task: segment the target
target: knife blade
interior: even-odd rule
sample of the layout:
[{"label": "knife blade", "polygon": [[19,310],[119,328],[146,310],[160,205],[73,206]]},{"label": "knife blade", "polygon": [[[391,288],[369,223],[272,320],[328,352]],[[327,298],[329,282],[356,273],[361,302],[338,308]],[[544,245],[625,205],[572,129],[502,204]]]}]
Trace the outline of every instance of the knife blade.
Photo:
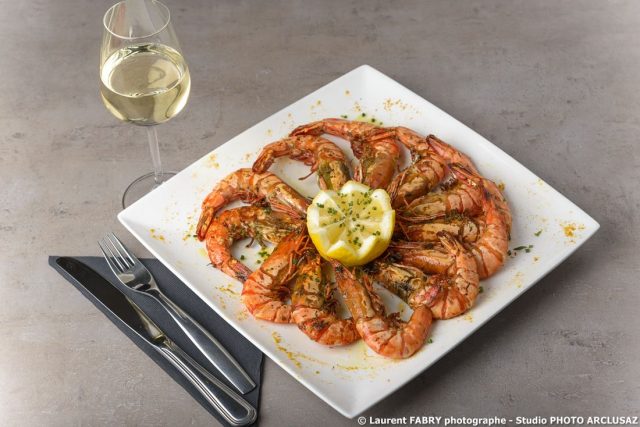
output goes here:
[{"label": "knife blade", "polygon": [[212,375],[185,353],[174,343],[166,337],[159,327],[135,304],[106,279],[86,264],[72,257],[60,257],[55,261],[68,275],[99,301],[111,314],[117,318],[129,329],[140,338],[145,341],[176,368],[200,393],[204,398],[226,421],[235,426],[241,426],[251,424],[257,417],[257,411],[238,394]]}]

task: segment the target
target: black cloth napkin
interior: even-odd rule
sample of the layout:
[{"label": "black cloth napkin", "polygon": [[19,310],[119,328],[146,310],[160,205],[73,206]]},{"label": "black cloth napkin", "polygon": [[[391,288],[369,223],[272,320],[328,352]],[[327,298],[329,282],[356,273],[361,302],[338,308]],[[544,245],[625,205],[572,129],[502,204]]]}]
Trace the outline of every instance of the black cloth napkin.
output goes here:
[{"label": "black cloth napkin", "polygon": [[[258,410],[261,385],[263,354],[231,326],[218,315],[160,262],[155,259],[142,259],[143,264],[150,270],[158,285],[165,294],[203,326],[232,354],[257,385],[255,389],[243,396]],[[229,426],[219,414],[209,407],[192,385],[168,362],[154,351],[150,345],[127,329],[119,319],[104,309],[95,297],[82,287],[77,285],[56,262],[59,256],[49,256],[49,264],[72,284],[100,310],[145,353],[204,407],[222,424]],[[132,299],[165,333],[169,337],[203,366],[209,367],[204,358],[199,356],[193,345],[184,334],[174,323],[166,312],[145,298]],[[117,280],[102,257],[75,257],[95,270],[110,282],[115,283]],[[211,372],[218,378],[229,385],[225,378],[210,367]]]}]

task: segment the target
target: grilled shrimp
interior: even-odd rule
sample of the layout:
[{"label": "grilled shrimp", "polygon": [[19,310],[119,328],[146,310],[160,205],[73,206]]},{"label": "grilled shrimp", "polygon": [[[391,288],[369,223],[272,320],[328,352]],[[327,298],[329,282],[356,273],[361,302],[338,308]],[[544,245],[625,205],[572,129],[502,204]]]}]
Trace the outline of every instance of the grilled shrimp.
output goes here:
[{"label": "grilled shrimp", "polygon": [[480,230],[478,223],[471,218],[460,215],[455,215],[423,223],[405,223],[402,221],[397,221],[397,231],[411,242],[433,242],[438,241],[437,237],[437,233],[441,231],[445,231],[455,236],[463,242],[474,242],[479,238]]},{"label": "grilled shrimp", "polygon": [[[433,317],[437,319],[447,319],[460,315],[466,311],[474,304],[479,288],[479,279],[474,258],[461,243],[448,233],[441,232],[438,236],[443,247],[449,254],[451,262],[443,273],[441,267],[432,270],[408,265],[390,262],[386,260],[376,261],[372,267],[374,280],[378,281],[389,290],[403,299],[414,309],[419,305],[426,305],[431,309]],[[423,270],[440,272],[439,274],[427,275]]]},{"label": "grilled shrimp", "polygon": [[416,306],[409,321],[405,323],[399,319],[397,314],[385,315],[384,307],[378,296],[374,292],[369,277],[361,268],[357,268],[352,271],[336,261],[332,261],[338,287],[344,297],[345,302],[354,318],[358,332],[368,346],[377,353],[387,357],[398,359],[409,357],[421,348],[425,341],[432,323],[432,317],[431,310],[425,305]]},{"label": "grilled shrimp", "polygon": [[477,180],[470,178],[469,174],[461,164],[454,164],[449,167],[456,178],[456,182],[449,188],[443,188],[441,192],[431,193],[416,199],[401,211],[400,216],[402,220],[413,222],[427,221],[450,214],[457,213],[464,213],[468,215],[472,215],[480,213],[482,209],[483,187]]},{"label": "grilled shrimp", "polygon": [[400,155],[400,151],[398,147],[392,139],[371,141],[365,140],[355,140],[350,143],[355,156],[360,161],[355,171],[354,178],[358,181],[363,183],[371,188],[376,189],[381,188],[386,189],[393,177]]},{"label": "grilled shrimp", "polygon": [[509,236],[512,220],[510,209],[504,197],[494,182],[468,171],[460,171],[466,175],[468,180],[473,181],[483,189],[481,216],[474,218],[480,224],[481,232],[476,242],[466,244],[476,260],[478,273],[481,279],[487,278],[497,272],[503,265],[507,256]]},{"label": "grilled shrimp", "polygon": [[[406,171],[408,176],[403,177],[401,175],[395,179],[404,181],[404,191],[401,185],[390,189],[398,192],[395,198],[399,200],[394,203],[394,207],[401,206],[433,189],[446,175],[446,168],[448,164],[459,163],[472,172],[477,174],[477,170],[470,158],[466,155],[433,135],[423,137],[412,130],[404,127],[395,127],[376,131],[377,136],[371,136],[370,139],[381,138],[392,138],[410,150],[413,158],[413,163]],[[419,179],[419,172],[428,174],[428,179]]]},{"label": "grilled shrimp", "polygon": [[432,243],[393,241],[390,245],[387,251],[387,258],[395,262],[408,266],[414,267],[419,269],[426,273],[439,274],[447,272],[452,265],[455,259],[447,250],[440,245]]},{"label": "grilled shrimp", "polygon": [[250,169],[239,169],[226,177],[216,185],[202,203],[202,212],[197,227],[197,236],[201,241],[205,238],[207,231],[216,212],[226,205],[236,200],[241,200],[247,203],[253,203],[266,201],[273,210],[285,213],[296,218],[304,218],[309,201],[275,175],[269,172],[257,174]]},{"label": "grilled shrimp", "polygon": [[387,190],[392,200],[392,204],[394,208],[404,207],[410,204],[413,200],[426,194],[437,186],[445,177],[448,171],[448,166],[444,160],[437,155],[425,151],[421,154],[414,156],[413,162],[393,179]]},{"label": "grilled shrimp", "polygon": [[289,323],[291,318],[291,306],[286,303],[289,292],[288,283],[296,275],[296,264],[310,244],[308,235],[295,231],[284,238],[276,247],[272,253],[261,265],[259,269],[252,273],[244,283],[241,298],[248,310],[256,318],[279,323]]},{"label": "grilled shrimp", "polygon": [[290,233],[295,228],[301,228],[303,223],[281,213],[273,212],[268,208],[252,206],[245,206],[225,211],[211,222],[205,238],[207,250],[212,265],[235,279],[244,282],[251,273],[250,269],[232,256],[231,247],[234,241],[244,238],[250,237],[262,244],[266,242],[277,243]]},{"label": "grilled shrimp", "polygon": [[455,262],[446,275],[440,275],[432,276],[430,280],[438,282],[442,288],[442,290],[435,302],[431,306],[432,312],[435,317],[439,319],[448,319],[459,315],[465,312],[473,306],[479,292],[479,277],[474,257],[459,241],[449,234],[442,232],[439,236],[441,243],[455,258]]},{"label": "grilled shrimp", "polygon": [[378,282],[391,292],[399,297],[412,307],[417,307],[421,305],[432,306],[440,294],[442,289],[438,280],[429,280],[429,277],[423,271],[418,268],[397,262],[393,262],[393,258],[387,257],[375,261],[369,266],[367,266],[372,279]]},{"label": "grilled shrimp", "polygon": [[291,318],[308,337],[321,344],[328,345],[344,345],[352,343],[360,338],[352,318],[346,319],[339,318],[336,313],[336,302],[332,297],[333,289],[327,282],[322,270],[322,260],[316,250],[312,249],[306,253],[304,260],[298,266],[298,273],[293,285],[291,295],[292,309]]},{"label": "grilled shrimp", "polygon": [[253,165],[253,171],[257,173],[264,173],[272,164],[277,157],[287,157],[304,162],[307,166],[311,166],[311,173],[318,171],[318,183],[321,189],[339,190],[350,178],[349,168],[343,152],[336,144],[320,136],[308,135],[283,138],[264,147]]},{"label": "grilled shrimp", "polygon": [[507,256],[510,225],[510,213],[506,204],[508,217],[505,217],[505,212],[499,208],[501,202],[496,201],[492,194],[486,191],[483,203],[483,215],[482,213],[483,230],[478,240],[471,244],[467,244],[476,261],[477,269],[481,279],[487,278],[495,273],[501,268],[505,261]]},{"label": "grilled shrimp", "polygon": [[483,193],[482,209],[483,213],[472,220],[465,220],[453,229],[446,227],[446,223],[441,224],[437,223],[413,224],[405,227],[404,233],[410,239],[419,241],[411,242],[395,242],[389,247],[398,259],[404,264],[420,268],[426,271],[434,272],[438,271],[436,266],[444,264],[447,257],[442,258],[437,256],[431,244],[425,242],[433,241],[433,232],[448,231],[458,236],[474,257],[477,265],[477,270],[481,279],[491,276],[501,268],[506,259],[508,248],[510,221],[508,206],[504,204],[505,212],[499,208],[503,200],[497,202],[494,196],[487,191]]},{"label": "grilled shrimp", "polygon": [[291,135],[313,135],[330,134],[350,141],[352,150],[359,163],[356,169],[354,178],[374,189],[387,187],[393,176],[401,153],[393,138],[378,137],[370,140],[369,135],[374,133],[379,128],[371,123],[331,118],[303,125],[293,130]]},{"label": "grilled shrimp", "polygon": [[447,172],[447,161],[431,150],[425,138],[412,130],[404,127],[391,127],[389,128],[379,128],[371,131],[367,138],[372,142],[380,140],[393,140],[409,149],[411,153],[412,162],[409,166],[393,179],[387,189],[392,199],[393,207],[405,206],[416,198],[425,194],[435,187],[445,176]]}]

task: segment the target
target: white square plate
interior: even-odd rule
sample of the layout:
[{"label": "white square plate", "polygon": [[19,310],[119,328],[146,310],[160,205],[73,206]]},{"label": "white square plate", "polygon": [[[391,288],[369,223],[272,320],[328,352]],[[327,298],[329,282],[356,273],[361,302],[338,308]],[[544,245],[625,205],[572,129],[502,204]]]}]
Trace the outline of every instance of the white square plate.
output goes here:
[{"label": "white square plate", "polygon": [[[366,64],[350,72],[252,127],[186,168],[169,181],[119,214],[121,223],[160,260],[220,315],[280,366],[346,417],[354,417],[393,392],[430,366],[558,265],[590,237],[600,227],[595,220],[512,158],[484,138],[416,94]],[[482,283],[484,291],[466,316],[434,323],[432,341],[408,360],[394,361],[376,355],[361,342],[342,348],[326,348],[311,341],[293,325],[278,325],[255,320],[247,313],[240,300],[241,284],[210,266],[203,244],[193,237],[202,199],[221,178],[241,167],[250,167],[262,146],[285,135],[298,125],[327,117],[362,117],[363,113],[389,126],[407,126],[425,135],[432,133],[468,154],[485,176],[499,183],[506,183],[505,194],[513,212],[512,248],[533,245],[529,252],[512,250],[513,255],[499,273]],[[302,182],[297,178],[308,174],[308,168],[296,162],[281,159],[270,169],[307,197],[317,193],[315,175]],[[244,254],[247,261],[255,267],[259,248],[237,245],[236,255]],[[388,311],[404,311],[404,305],[397,298],[385,295]],[[334,138],[349,152],[344,142]]]}]

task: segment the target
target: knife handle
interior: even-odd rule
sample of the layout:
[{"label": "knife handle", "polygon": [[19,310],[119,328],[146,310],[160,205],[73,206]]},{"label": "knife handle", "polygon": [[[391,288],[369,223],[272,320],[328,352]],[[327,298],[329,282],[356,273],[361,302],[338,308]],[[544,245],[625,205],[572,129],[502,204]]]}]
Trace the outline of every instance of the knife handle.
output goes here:
[{"label": "knife handle", "polygon": [[230,424],[234,426],[244,426],[252,424],[257,419],[257,411],[237,393],[216,378],[210,375],[202,375],[206,371],[201,367],[178,347],[165,340],[165,342],[160,343],[155,346],[156,350],[179,371],[183,374],[188,381],[194,386],[208,403]]},{"label": "knife handle", "polygon": [[245,394],[254,389],[256,385],[240,365],[233,357],[213,336],[168,298],[160,290],[150,289],[144,292],[154,298],[167,312],[181,329],[190,339],[196,347],[217,370],[235,387],[243,394]]}]

